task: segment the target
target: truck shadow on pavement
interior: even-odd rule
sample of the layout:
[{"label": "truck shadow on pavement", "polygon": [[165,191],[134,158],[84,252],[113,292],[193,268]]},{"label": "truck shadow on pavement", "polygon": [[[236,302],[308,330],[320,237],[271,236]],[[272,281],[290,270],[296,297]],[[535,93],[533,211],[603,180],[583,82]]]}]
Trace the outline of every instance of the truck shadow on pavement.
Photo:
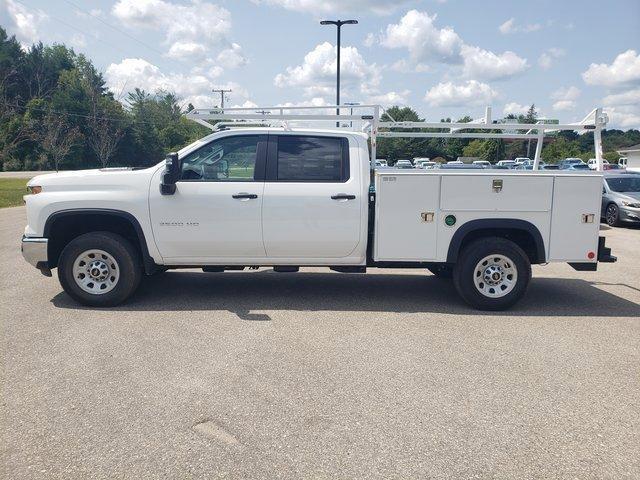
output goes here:
[{"label": "truck shadow on pavement", "polygon": [[[443,280],[427,274],[375,274],[369,275],[326,273],[275,273],[271,269],[255,272],[206,273],[182,271],[170,272],[144,279],[137,293],[125,304],[111,309],[118,311],[166,311],[223,310],[235,313],[241,320],[264,321],[272,320],[267,314],[254,312],[279,310],[304,311],[337,311],[416,313],[437,313],[503,316],[640,317],[640,304],[600,289],[597,285],[620,288],[625,296],[635,294],[637,288],[624,284],[610,285],[578,279],[534,277],[523,300],[510,310],[503,312],[479,312],[468,307],[457,295],[451,281]],[[82,308],[63,292],[51,299],[55,307],[78,309]]]}]

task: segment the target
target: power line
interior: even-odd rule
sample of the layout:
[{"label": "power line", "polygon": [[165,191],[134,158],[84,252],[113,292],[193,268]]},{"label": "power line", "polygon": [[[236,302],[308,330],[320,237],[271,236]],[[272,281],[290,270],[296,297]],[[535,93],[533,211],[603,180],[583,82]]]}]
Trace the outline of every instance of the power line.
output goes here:
[{"label": "power line", "polygon": [[126,36],[153,51],[162,55],[165,53],[161,51],[141,40],[132,35],[124,30],[117,27],[102,19],[98,16],[93,15],[91,12],[81,7],[73,2],[69,0],[63,0],[68,4],[85,13],[94,19],[100,22],[114,30]]},{"label": "power line", "polygon": [[[91,38],[93,35],[64,20],[54,15],[49,14],[47,15],[56,20],[62,24],[79,32]],[[110,43],[103,40],[101,40],[101,44],[102,43],[120,51],[129,56],[129,52],[116,45]],[[24,3],[23,4],[23,0],[13,0],[17,3],[25,7],[35,8]]]}]

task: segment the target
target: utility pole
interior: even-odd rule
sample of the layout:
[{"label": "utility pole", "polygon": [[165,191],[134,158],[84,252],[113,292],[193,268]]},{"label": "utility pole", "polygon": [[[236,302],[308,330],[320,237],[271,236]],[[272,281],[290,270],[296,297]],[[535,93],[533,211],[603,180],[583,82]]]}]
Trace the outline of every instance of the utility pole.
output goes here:
[{"label": "utility pole", "polygon": [[[322,25],[335,25],[337,28],[337,76],[336,99],[336,104],[339,108],[340,102],[340,69],[341,29],[342,25],[349,24],[358,24],[358,20],[344,20],[346,21],[338,20],[335,21],[331,20],[324,20],[319,23]],[[336,107],[336,115],[339,115],[340,109]],[[335,126],[339,127],[341,122],[337,121]]]},{"label": "utility pole", "polygon": [[220,106],[222,110],[224,110],[225,94],[225,93],[229,93],[233,91],[230,89],[225,89],[221,88],[219,89],[212,89],[212,92],[215,93],[220,93],[221,97],[221,104]]}]

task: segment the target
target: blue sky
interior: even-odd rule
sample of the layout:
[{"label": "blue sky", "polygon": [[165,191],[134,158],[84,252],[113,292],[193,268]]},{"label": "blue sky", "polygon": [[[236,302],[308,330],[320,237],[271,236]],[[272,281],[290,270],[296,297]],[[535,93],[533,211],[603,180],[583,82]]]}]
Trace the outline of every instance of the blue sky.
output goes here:
[{"label": "blue sky", "polygon": [[360,25],[343,27],[342,101],[410,105],[430,120],[464,115],[481,116],[485,105],[492,105],[495,117],[511,112],[517,113],[534,102],[545,117],[577,121],[596,106],[604,106],[614,127],[640,129],[640,0],[529,1],[373,0],[0,0],[0,23],[26,46],[35,41],[67,43],[93,60],[118,98],[136,86],[150,90],[165,88],[200,107],[217,105],[220,100],[209,92],[214,87],[233,88],[229,101],[231,105],[333,104],[335,100],[335,28],[319,26],[319,19],[357,18]]}]

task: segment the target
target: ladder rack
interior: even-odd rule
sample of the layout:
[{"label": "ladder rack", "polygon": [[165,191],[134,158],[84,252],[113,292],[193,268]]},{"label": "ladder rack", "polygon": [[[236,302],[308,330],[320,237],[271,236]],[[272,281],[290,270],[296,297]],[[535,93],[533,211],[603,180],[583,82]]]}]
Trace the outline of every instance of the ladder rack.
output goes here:
[{"label": "ladder rack", "polygon": [[[537,140],[533,168],[538,171],[541,157],[543,142],[545,135],[552,132],[561,131],[593,132],[596,163],[598,172],[603,170],[601,133],[608,121],[608,116],[599,108],[593,109],[581,122],[561,124],[545,123],[544,119],[533,124],[498,122],[491,119],[491,107],[487,107],[483,118],[469,122],[392,121],[380,121],[384,109],[379,105],[355,105],[248,107],[194,109],[186,113],[185,117],[215,131],[228,127],[247,127],[252,126],[271,127],[278,126],[290,131],[293,125],[327,122],[338,123],[331,128],[336,130],[353,129],[360,126],[360,130],[368,134],[371,141],[371,168],[375,168],[377,138],[451,138]],[[348,114],[341,115],[326,112],[338,109],[349,110]]]}]

